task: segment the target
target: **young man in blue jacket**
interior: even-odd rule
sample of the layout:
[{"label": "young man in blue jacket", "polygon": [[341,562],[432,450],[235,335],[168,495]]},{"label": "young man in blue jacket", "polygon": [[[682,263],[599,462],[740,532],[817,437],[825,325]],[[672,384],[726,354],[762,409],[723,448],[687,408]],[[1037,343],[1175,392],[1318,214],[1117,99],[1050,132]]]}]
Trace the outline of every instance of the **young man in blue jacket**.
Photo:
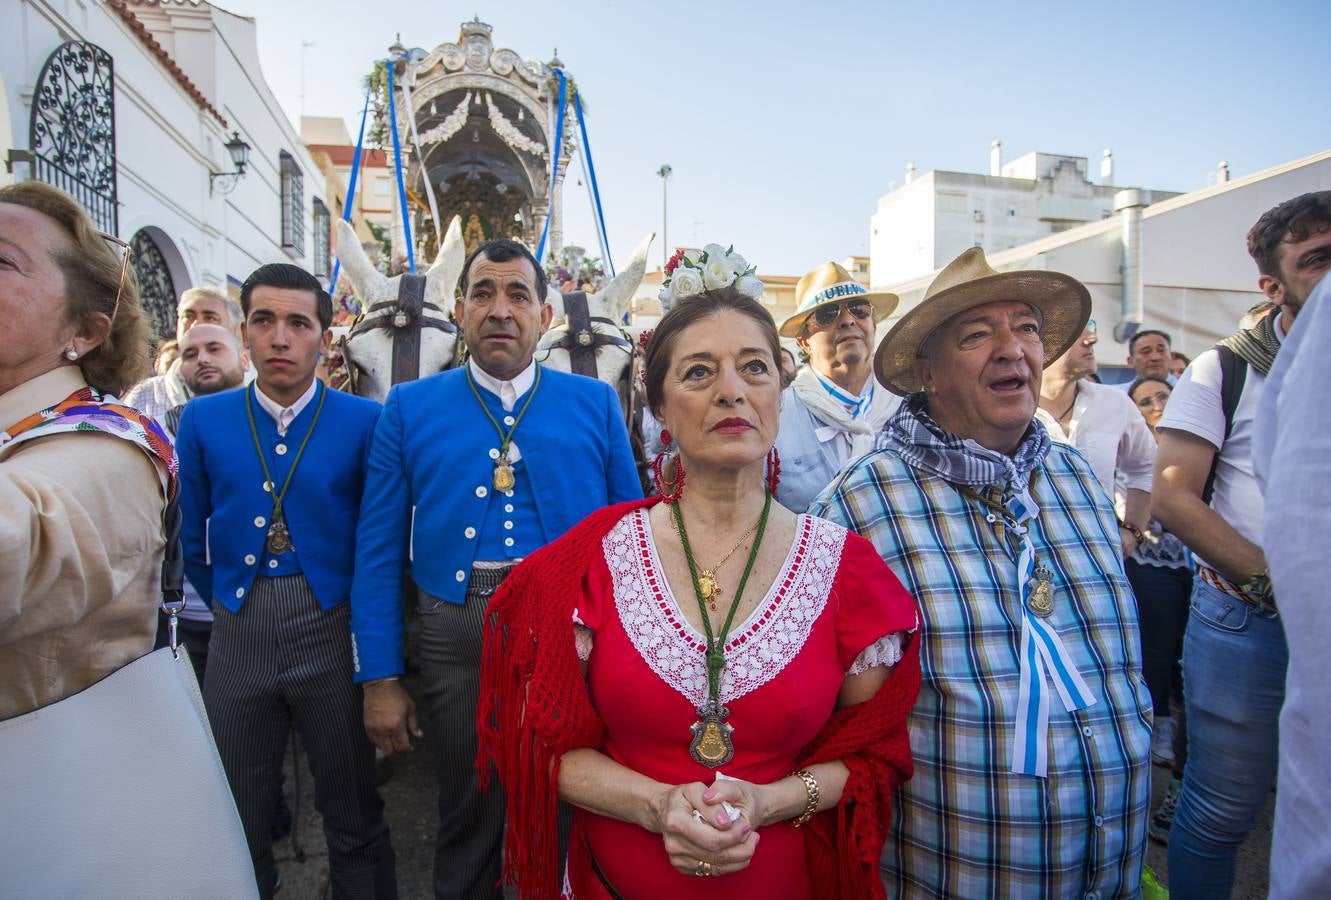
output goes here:
[{"label": "young man in blue jacket", "polygon": [[491,595],[514,565],[600,507],[642,496],[616,393],[602,382],[541,367],[532,355],[553,314],[545,300],[546,276],[528,250],[512,240],[484,242],[465,263],[454,312],[471,355],[467,365],[391,389],[372,442],[356,548],[356,571],[352,594],[352,623],[357,681],[365,685],[364,726],[378,747],[389,754],[410,750],[412,736],[420,736],[414,704],[398,681],[403,671],[402,573],[409,568],[420,615],[420,658],[429,736],[433,743],[439,789],[440,827],[433,870],[436,898],[498,898],[504,809],[502,791],[479,792],[473,767],[483,614]]},{"label": "young man in blue jacket", "polygon": [[380,407],[374,402],[328,389],[315,378],[315,363],[330,341],[331,300],[314,277],[293,264],[270,264],[258,268],[242,286],[243,336],[258,375],[253,385],[191,400],[181,418],[178,442],[182,488],[182,536],[189,579],[211,604],[215,615],[202,694],[246,833],[262,898],[270,898],[280,883],[273,860],[270,826],[288,732],[293,722],[301,737],[315,781],[315,803],[325,823],[334,898],[385,898],[397,896],[394,855],[375,780],[374,751],[361,726],[361,690],[353,682],[348,603],[367,452]]}]

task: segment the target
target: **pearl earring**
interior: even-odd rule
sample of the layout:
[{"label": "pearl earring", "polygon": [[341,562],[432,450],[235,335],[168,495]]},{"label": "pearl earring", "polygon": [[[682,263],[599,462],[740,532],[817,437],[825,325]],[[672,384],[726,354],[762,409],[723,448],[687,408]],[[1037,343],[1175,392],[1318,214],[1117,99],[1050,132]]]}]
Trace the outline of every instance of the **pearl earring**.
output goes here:
[{"label": "pearl earring", "polygon": [[64,355],[67,359],[71,361],[76,361],[78,358],[78,353],[74,348],[70,348],[65,351]]}]

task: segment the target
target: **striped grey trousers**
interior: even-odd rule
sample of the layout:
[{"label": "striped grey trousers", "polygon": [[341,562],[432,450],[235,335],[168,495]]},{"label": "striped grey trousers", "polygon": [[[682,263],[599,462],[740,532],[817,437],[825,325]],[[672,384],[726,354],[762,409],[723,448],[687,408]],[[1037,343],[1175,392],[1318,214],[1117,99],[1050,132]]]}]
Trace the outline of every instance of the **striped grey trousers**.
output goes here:
[{"label": "striped grey trousers", "polygon": [[334,898],[389,900],[397,897],[394,853],[376,784],[373,748],[364,731],[361,690],[352,680],[348,603],[325,611],[319,605],[302,574],[274,577],[258,576],[239,614],[216,605],[203,691],[206,709],[247,837],[261,897],[271,899],[275,870],[269,832],[288,734],[293,723],[300,736],[315,783],[315,805],[323,819]]}]

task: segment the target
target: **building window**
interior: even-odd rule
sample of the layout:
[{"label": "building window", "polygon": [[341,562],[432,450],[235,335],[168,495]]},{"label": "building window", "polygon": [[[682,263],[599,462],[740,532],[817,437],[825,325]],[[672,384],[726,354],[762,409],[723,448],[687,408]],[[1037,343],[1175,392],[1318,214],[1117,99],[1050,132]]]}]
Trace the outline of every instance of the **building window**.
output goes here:
[{"label": "building window", "polygon": [[296,257],[304,254],[304,222],[303,179],[299,166],[291,155],[285,151],[280,152],[281,204],[281,244],[284,250]]},{"label": "building window", "polygon": [[331,217],[328,207],[316,196],[312,202],[312,258],[312,273],[320,277],[328,277],[331,271],[330,250],[330,237]]}]

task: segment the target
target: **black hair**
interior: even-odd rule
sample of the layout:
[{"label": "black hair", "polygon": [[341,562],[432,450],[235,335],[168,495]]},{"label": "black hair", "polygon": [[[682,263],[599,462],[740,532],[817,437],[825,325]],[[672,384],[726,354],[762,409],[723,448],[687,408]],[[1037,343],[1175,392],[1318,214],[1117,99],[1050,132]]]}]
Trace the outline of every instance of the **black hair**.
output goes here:
[{"label": "black hair", "polygon": [[528,248],[520,242],[505,238],[486,241],[479,245],[466,259],[459,280],[458,288],[461,297],[465,300],[469,284],[468,279],[471,266],[476,258],[483,255],[487,260],[500,263],[523,257],[533,266],[536,280],[537,296],[540,303],[546,303],[547,285],[547,277],[545,271]]},{"label": "black hair", "polygon": [[1130,398],[1139,387],[1145,384],[1153,382],[1157,382],[1163,385],[1172,392],[1174,386],[1169,383],[1167,379],[1157,376],[1152,376],[1148,375],[1138,377],[1133,381],[1128,390]]},{"label": "black hair", "polygon": [[1172,348],[1172,341],[1171,337],[1167,332],[1156,329],[1145,329],[1135,333],[1129,338],[1128,345],[1129,355],[1133,354],[1136,342],[1140,339],[1150,336],[1162,336],[1168,345]]},{"label": "black hair", "polygon": [[1331,227],[1331,191],[1318,191],[1304,194],[1286,201],[1265,212],[1254,225],[1247,235],[1248,252],[1256,263],[1261,274],[1277,278],[1281,277],[1279,256],[1281,243],[1288,239],[1292,241],[1302,241]]},{"label": "black hair", "polygon": [[271,263],[261,266],[249,275],[240,289],[240,302],[243,315],[247,319],[250,309],[250,299],[254,289],[263,286],[313,292],[316,302],[316,313],[321,329],[326,330],[331,326],[333,311],[331,297],[316,278],[301,267],[287,263]]}]

